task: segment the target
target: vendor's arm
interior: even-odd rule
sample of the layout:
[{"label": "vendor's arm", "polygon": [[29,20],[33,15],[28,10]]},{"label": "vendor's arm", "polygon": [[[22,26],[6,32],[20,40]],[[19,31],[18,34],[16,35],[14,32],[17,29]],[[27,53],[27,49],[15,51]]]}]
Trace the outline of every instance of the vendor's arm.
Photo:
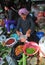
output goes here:
[{"label": "vendor's arm", "polygon": [[30,33],[31,35],[33,31],[34,33],[35,25],[31,17],[29,22],[31,25],[30,24],[30,29],[28,29],[26,33],[27,37],[30,37]]},{"label": "vendor's arm", "polygon": [[18,35],[19,37],[22,33],[20,31],[16,31],[16,32]]}]

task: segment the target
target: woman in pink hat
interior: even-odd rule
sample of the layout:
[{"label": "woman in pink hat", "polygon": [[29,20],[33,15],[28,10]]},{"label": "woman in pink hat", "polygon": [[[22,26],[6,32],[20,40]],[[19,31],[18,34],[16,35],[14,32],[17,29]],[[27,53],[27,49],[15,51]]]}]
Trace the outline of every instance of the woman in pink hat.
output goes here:
[{"label": "woman in pink hat", "polygon": [[[20,19],[19,17],[17,26],[16,30],[16,33],[20,36],[21,35],[20,31],[20,27],[21,29],[22,34],[27,36],[27,40],[30,41],[37,41],[34,39],[37,39],[38,40],[35,33],[34,34],[35,29],[35,25],[30,15],[29,16],[29,11],[25,8],[21,8],[18,12],[19,16],[20,14]],[[26,39],[22,39],[24,43],[25,40]]]}]

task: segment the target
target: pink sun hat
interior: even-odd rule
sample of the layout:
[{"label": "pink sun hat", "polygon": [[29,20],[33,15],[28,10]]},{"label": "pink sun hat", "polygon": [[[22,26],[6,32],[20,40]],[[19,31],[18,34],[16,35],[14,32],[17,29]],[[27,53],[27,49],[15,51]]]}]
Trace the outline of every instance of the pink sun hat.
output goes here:
[{"label": "pink sun hat", "polygon": [[18,13],[21,17],[22,14],[28,15],[29,13],[29,11],[25,8],[21,8],[22,9],[19,9]]}]

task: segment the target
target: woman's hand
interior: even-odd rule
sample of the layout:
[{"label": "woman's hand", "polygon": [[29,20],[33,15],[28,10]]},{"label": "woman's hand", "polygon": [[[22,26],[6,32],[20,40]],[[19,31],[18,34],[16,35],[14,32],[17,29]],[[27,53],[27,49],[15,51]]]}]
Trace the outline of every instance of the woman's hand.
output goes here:
[{"label": "woman's hand", "polygon": [[30,37],[30,34],[26,33],[26,36],[29,37]]},{"label": "woman's hand", "polygon": [[22,32],[16,31],[16,32],[18,35],[19,36],[23,35],[22,34]]},{"label": "woman's hand", "polygon": [[29,37],[30,37],[31,30],[30,29],[26,32],[26,36]]}]

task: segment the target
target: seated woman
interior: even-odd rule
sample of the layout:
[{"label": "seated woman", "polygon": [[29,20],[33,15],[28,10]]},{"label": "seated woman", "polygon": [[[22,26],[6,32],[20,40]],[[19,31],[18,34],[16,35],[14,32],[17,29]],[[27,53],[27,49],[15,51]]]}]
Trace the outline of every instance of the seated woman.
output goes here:
[{"label": "seated woman", "polygon": [[[21,8],[23,9],[20,9],[18,13],[20,15],[20,19],[19,17],[17,26],[16,30],[16,33],[20,36],[21,35],[20,31],[20,27],[22,30],[22,34],[27,36],[27,40],[30,41],[34,41],[38,43],[39,40],[37,36],[36,37],[35,29],[35,25],[30,15],[29,16],[29,11],[25,8]],[[20,40],[23,42],[26,40],[24,39]]]},{"label": "seated woman", "polygon": [[15,15],[14,14],[12,10],[10,10],[12,9],[7,6],[4,7],[5,11],[5,17],[4,21],[6,29],[7,29],[7,33],[10,34],[10,29],[11,31],[10,27],[12,24],[13,28],[15,27],[17,23],[14,18]]}]

